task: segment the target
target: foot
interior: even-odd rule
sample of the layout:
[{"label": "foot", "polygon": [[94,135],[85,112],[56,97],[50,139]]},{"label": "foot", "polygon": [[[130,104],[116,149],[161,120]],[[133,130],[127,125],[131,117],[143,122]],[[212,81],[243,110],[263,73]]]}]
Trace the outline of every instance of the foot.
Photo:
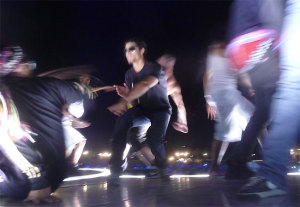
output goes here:
[{"label": "foot", "polygon": [[242,164],[240,164],[228,163],[227,170],[226,168],[225,175],[225,179],[233,180],[236,179],[247,179],[253,176],[255,174],[247,168],[246,163]]},{"label": "foot", "polygon": [[78,165],[73,165],[75,166],[69,166],[66,173],[67,176],[65,177],[83,176],[81,175],[83,175],[81,171],[79,169]]},{"label": "foot", "polygon": [[285,191],[280,189],[275,185],[271,182],[269,181],[265,178],[261,176],[255,176],[257,177],[252,177],[250,178],[248,183],[242,187],[238,194],[239,198],[265,198],[275,196],[280,196],[285,195],[288,193]]},{"label": "foot", "polygon": [[119,175],[110,174],[112,175],[108,176],[107,181],[107,185],[110,187],[116,187],[120,186],[120,180]]},{"label": "foot", "polygon": [[220,169],[220,166],[214,166],[216,167],[212,167],[209,172],[209,175],[212,177],[217,177],[224,176],[224,172]]}]

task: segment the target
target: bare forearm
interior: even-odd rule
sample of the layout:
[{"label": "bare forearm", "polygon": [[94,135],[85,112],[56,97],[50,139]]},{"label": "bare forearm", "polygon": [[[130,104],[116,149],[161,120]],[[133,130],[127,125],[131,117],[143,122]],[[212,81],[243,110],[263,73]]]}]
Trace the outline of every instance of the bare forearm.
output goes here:
[{"label": "bare forearm", "polygon": [[134,86],[127,95],[128,96],[124,97],[128,102],[131,102],[137,99],[146,93],[147,91],[158,83],[158,79],[154,77],[150,76],[152,77],[147,77],[146,79],[139,82],[134,85]]},{"label": "bare forearm", "polygon": [[241,73],[243,74],[239,74],[238,79],[239,79],[239,83],[240,85],[245,87],[249,89],[252,88],[252,83],[250,78],[248,74],[246,73]]}]

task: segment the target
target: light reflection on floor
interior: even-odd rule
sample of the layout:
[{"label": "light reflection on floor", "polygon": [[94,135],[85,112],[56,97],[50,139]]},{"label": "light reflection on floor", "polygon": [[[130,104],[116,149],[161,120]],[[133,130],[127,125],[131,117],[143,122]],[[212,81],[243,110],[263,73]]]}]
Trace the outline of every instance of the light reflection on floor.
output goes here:
[{"label": "light reflection on floor", "polygon": [[[89,179],[82,177],[76,180],[71,180],[64,182],[60,188],[53,194],[63,199],[61,204],[47,204],[41,206],[75,207],[115,206],[128,207],[157,207],[180,206],[186,206],[190,207],[197,206],[203,206],[250,207],[271,206],[286,207],[299,206],[300,202],[300,176],[287,176],[291,187],[291,191],[289,196],[266,199],[259,201],[244,201],[238,200],[235,194],[245,181],[227,181],[221,178],[213,179],[208,177],[208,175],[179,175],[173,175],[170,182],[164,182],[158,179],[144,179],[144,176],[137,177],[132,175],[122,176],[120,187],[109,187],[106,181],[106,177],[110,172],[106,169],[83,169],[84,172],[96,175],[98,174],[99,177]],[[11,207],[36,206],[29,203],[18,203],[0,199],[0,207],[5,206]]]}]

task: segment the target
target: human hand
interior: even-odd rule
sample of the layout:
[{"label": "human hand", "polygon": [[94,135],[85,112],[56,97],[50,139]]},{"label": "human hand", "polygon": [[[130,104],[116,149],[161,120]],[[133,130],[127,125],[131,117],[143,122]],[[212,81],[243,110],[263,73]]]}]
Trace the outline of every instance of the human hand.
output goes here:
[{"label": "human hand", "polygon": [[253,88],[249,88],[248,93],[250,97],[251,97],[255,95],[255,90]]},{"label": "human hand", "polygon": [[31,165],[31,167],[30,165],[27,169],[23,169],[22,172],[27,175],[27,176],[29,179],[34,178],[40,177],[41,176],[39,168],[36,167]]},{"label": "human hand", "polygon": [[108,107],[108,110],[114,114],[118,116],[120,116],[127,111],[127,109],[126,104],[122,103],[123,102],[119,102],[113,105]]},{"label": "human hand", "polygon": [[188,133],[188,127],[186,123],[181,123],[177,121],[176,121],[172,123],[173,128],[178,131],[184,133]]},{"label": "human hand", "polygon": [[72,126],[75,128],[85,128],[90,126],[91,124],[91,123],[86,121],[82,121],[78,120],[78,121],[73,120],[72,122]]},{"label": "human hand", "polygon": [[118,95],[124,98],[128,95],[129,91],[130,91],[128,85],[127,87],[126,83],[122,84],[125,86],[114,85],[113,87],[115,88]]},{"label": "human hand", "polygon": [[212,106],[208,104],[206,104],[206,107],[208,115],[208,119],[215,120],[216,116],[216,107],[214,106]]},{"label": "human hand", "polygon": [[30,201],[34,203],[34,204],[45,203],[56,203],[61,202],[61,199],[60,199],[56,197],[51,195],[51,190],[49,186],[48,188],[46,188],[38,190],[34,190],[30,191],[29,195],[28,196],[24,201],[26,202],[30,202]]}]

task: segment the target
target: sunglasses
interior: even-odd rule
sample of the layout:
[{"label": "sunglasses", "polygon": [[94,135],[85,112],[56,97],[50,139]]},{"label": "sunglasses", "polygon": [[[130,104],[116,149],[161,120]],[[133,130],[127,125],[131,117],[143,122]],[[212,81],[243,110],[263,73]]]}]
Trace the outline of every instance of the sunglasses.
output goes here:
[{"label": "sunglasses", "polygon": [[127,50],[125,47],[124,52],[124,53],[131,52],[135,52],[136,51],[136,47],[135,46],[131,46],[133,47],[129,47]]}]

